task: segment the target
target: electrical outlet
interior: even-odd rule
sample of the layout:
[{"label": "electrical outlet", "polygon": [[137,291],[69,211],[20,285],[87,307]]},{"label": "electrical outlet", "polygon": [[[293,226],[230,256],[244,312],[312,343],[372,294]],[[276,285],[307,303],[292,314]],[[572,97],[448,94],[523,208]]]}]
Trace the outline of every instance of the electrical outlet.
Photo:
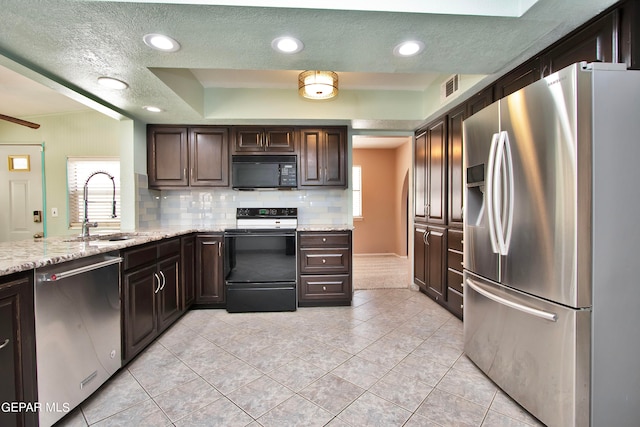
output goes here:
[{"label": "electrical outlet", "polygon": [[58,217],[58,209],[56,208],[51,208],[51,216],[54,217]]}]

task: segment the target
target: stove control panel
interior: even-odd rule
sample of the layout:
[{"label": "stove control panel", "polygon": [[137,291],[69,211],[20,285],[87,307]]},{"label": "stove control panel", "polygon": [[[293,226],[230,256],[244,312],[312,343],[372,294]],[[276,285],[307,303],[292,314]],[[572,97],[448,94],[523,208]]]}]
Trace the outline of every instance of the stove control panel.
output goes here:
[{"label": "stove control panel", "polygon": [[297,218],[297,208],[237,208],[236,214],[236,218]]}]

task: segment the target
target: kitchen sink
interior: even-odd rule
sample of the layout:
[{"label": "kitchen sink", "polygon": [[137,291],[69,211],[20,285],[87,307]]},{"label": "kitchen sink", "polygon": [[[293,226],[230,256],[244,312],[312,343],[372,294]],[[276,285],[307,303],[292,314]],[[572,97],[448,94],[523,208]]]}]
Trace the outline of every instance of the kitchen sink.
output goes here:
[{"label": "kitchen sink", "polygon": [[117,232],[119,233],[103,234],[98,234],[92,235],[87,238],[83,238],[82,236],[78,236],[70,238],[63,240],[66,242],[86,242],[99,244],[116,243],[132,239],[141,234],[137,233],[131,233]]}]

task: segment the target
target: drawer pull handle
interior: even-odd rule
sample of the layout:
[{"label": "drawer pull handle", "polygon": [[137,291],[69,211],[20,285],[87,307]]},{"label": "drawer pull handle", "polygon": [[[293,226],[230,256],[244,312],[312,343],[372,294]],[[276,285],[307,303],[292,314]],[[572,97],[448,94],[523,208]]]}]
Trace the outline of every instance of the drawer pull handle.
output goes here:
[{"label": "drawer pull handle", "polygon": [[0,344],[0,349],[2,349],[8,345],[10,341],[8,337],[7,340],[6,338],[2,344]]}]

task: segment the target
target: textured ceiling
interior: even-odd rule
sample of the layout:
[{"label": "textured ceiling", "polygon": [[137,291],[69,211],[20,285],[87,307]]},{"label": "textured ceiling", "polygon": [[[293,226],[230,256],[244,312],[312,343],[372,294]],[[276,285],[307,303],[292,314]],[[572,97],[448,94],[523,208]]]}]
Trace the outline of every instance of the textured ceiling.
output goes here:
[{"label": "textured ceiling", "polygon": [[[39,73],[30,77],[49,86],[65,86],[126,116],[154,123],[225,123],[263,121],[362,123],[363,128],[408,130],[435,109],[439,85],[445,77],[456,73],[475,76],[476,88],[483,82],[477,77],[503,73],[544,48],[615,2],[611,0],[540,0],[520,17],[472,16],[467,15],[227,6],[141,2],[3,0],[0,17],[0,65],[19,70],[26,67]],[[341,93],[335,101],[318,103],[302,100],[296,95],[297,73],[306,69],[327,69],[339,72]],[[141,40],[146,33],[163,33],[178,40],[182,47],[177,53],[164,53],[149,49]],[[290,34],[305,42],[304,51],[293,55],[278,54],[270,46],[273,38]],[[411,59],[392,56],[393,47],[405,39],[419,39],[425,43],[425,51]],[[123,91],[106,89],[96,84],[99,76],[110,76],[126,81],[130,87]],[[2,101],[0,114],[31,115]],[[165,111],[155,115],[141,109],[146,105],[157,105]]]}]

